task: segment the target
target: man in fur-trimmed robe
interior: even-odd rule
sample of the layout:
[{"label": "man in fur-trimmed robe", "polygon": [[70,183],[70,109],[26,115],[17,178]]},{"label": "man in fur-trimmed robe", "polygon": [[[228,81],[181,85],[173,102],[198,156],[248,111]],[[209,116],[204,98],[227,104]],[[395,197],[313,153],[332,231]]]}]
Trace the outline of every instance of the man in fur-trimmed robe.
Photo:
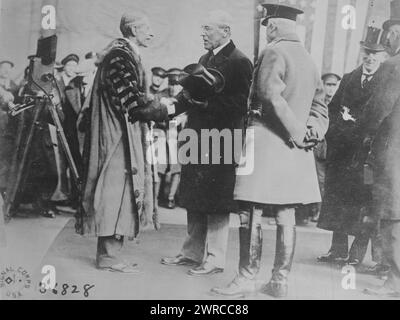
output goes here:
[{"label": "man in fur-trimmed robe", "polygon": [[[98,239],[96,262],[97,268],[124,273],[137,273],[138,271],[133,264],[122,260],[122,249],[125,238],[134,239],[139,233],[139,220],[147,206],[151,204],[152,178],[151,161],[145,157],[149,156],[149,127],[147,123],[141,122],[129,123],[127,114],[131,108],[144,107],[155,116],[150,119],[157,122],[162,112],[158,108],[162,107],[157,98],[147,94],[144,69],[141,62],[139,47],[147,47],[153,36],[147,17],[138,14],[134,15],[125,14],[122,18],[120,27],[123,37],[112,42],[103,53],[94,82],[89,104],[89,112],[84,153],[84,176],[83,207],[85,212],[80,231],[87,235],[96,235]],[[162,119],[167,115],[162,114]]]}]

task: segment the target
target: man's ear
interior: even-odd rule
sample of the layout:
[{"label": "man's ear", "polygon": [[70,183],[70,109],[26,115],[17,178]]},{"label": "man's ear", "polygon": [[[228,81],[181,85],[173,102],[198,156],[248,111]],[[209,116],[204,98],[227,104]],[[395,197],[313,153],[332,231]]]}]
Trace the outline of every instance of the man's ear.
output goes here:
[{"label": "man's ear", "polygon": [[130,26],[131,35],[134,37],[136,37],[137,33],[137,29],[136,26]]}]

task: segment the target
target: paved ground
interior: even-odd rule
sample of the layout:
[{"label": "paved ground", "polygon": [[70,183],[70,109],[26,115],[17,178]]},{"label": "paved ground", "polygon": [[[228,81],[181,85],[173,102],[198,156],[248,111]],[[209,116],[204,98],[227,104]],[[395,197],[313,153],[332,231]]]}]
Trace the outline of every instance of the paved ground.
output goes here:
[{"label": "paved ground", "polygon": [[[161,257],[175,255],[179,250],[186,232],[185,227],[185,215],[183,210],[162,211],[163,226],[160,232],[149,231],[143,232],[140,237],[140,243],[128,243],[126,253],[129,258],[139,264],[143,271],[141,275],[125,275],[95,270],[94,265],[94,257],[96,246],[96,239],[84,238],[74,233],[73,220],[69,221],[56,238],[45,246],[50,247],[46,255],[39,254],[37,247],[40,242],[33,242],[41,238],[40,228],[47,224],[54,224],[57,220],[42,220],[42,226],[32,224],[32,228],[36,228],[37,234],[21,253],[19,265],[28,268],[26,264],[34,258],[38,263],[36,267],[29,267],[32,273],[33,285],[29,290],[25,290],[23,298],[28,299],[142,299],[147,300],[156,299],[179,300],[192,299],[196,300],[221,299],[209,293],[210,288],[225,284],[233,278],[236,272],[238,259],[238,235],[236,218],[232,218],[232,228],[230,233],[227,260],[227,268],[223,274],[199,278],[186,275],[187,267],[166,267],[159,263]],[[319,231],[312,227],[298,228],[298,242],[293,271],[290,278],[290,299],[372,299],[361,292],[366,287],[381,285],[382,281],[362,274],[356,274],[356,290],[344,290],[341,285],[344,276],[340,267],[317,264],[315,259],[318,255],[327,251],[330,243],[330,234]],[[266,225],[264,233],[264,242],[262,268],[259,278],[259,282],[268,281],[273,260],[275,233],[274,227]],[[43,265],[52,265],[56,268],[57,289],[53,292],[39,292],[38,284],[43,277],[41,270]],[[269,297],[259,294],[249,299],[270,299]],[[25,220],[20,222],[27,226],[30,222]],[[67,215],[58,219],[68,219]],[[47,235],[47,243],[51,239]],[[87,293],[85,298],[85,287]]]}]

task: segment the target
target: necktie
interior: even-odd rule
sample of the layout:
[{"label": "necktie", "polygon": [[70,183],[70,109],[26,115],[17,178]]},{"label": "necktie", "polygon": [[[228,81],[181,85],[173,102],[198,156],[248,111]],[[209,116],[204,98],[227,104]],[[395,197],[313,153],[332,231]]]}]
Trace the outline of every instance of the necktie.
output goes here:
[{"label": "necktie", "polygon": [[372,77],[374,75],[372,74],[363,73],[364,78],[365,77],[362,83],[362,88],[363,88],[368,84]]},{"label": "necktie", "polygon": [[212,50],[210,50],[209,53],[209,57],[207,63],[207,65],[211,65],[215,62],[214,61],[215,56]]}]

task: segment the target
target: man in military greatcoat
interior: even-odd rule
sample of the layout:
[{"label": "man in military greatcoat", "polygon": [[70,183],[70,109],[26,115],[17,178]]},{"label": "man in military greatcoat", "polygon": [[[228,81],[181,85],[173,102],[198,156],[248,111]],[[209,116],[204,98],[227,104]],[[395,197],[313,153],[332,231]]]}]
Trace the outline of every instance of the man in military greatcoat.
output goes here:
[{"label": "man in military greatcoat", "polygon": [[[296,17],[303,12],[295,8],[280,5],[266,4],[267,16],[263,21],[266,31],[268,44],[259,57],[255,70],[250,97],[250,107],[251,111],[248,122],[248,132],[245,145],[246,155],[243,159],[247,161],[254,161],[254,170],[250,173],[238,169],[234,197],[240,204],[240,216],[241,226],[239,230],[240,250],[239,273],[227,287],[211,289],[214,293],[231,297],[241,296],[258,290],[255,279],[260,269],[262,246],[261,216],[266,205],[271,205],[276,218],[277,230],[275,260],[271,281],[260,291],[274,297],[285,297],[288,292],[288,276],[291,269],[296,243],[295,220],[295,209],[300,205],[316,203],[321,201],[315,164],[312,148],[323,139],[328,126],[328,111],[324,101],[324,92],[320,75],[315,64],[296,34]],[[254,150],[254,155],[248,154],[247,150]]]}]

